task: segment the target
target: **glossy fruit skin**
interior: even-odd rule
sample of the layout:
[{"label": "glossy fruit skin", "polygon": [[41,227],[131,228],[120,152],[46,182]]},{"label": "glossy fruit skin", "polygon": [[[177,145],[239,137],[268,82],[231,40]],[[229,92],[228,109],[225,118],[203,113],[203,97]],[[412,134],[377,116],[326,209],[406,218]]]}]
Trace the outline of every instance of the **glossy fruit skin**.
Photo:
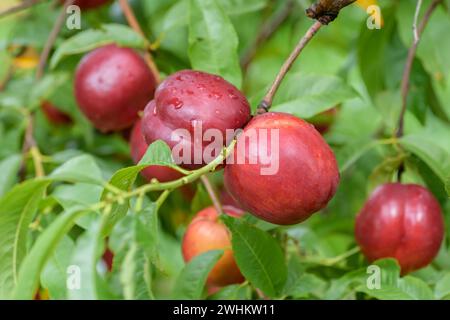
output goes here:
[{"label": "glossy fruit skin", "polygon": [[[224,183],[229,193],[243,208],[259,218],[275,224],[288,225],[299,223],[326,206],[335,193],[339,182],[339,173],[337,163],[333,152],[326,142],[313,126],[305,121],[288,114],[271,112],[257,116],[245,127],[244,132],[238,139],[238,143],[253,131],[261,135],[263,129],[279,129],[279,157],[272,155],[267,163],[263,163],[261,156],[261,143],[267,146],[270,155],[273,147],[269,141],[263,139],[253,140],[245,144],[245,164],[239,163],[230,164],[228,160],[224,173]],[[277,173],[269,175],[261,175],[261,169],[271,165],[276,168],[277,159],[279,164]],[[250,164],[249,155],[257,155],[257,164]],[[271,131],[266,131],[270,137]]]},{"label": "glossy fruit skin", "polygon": [[152,99],[156,82],[150,70],[141,56],[131,49],[118,47],[114,45],[108,45],[97,49],[84,56],[77,68],[75,76],[75,96],[81,110],[96,128],[103,132],[118,131],[131,126],[138,118],[138,111],[142,110],[148,102]]},{"label": "glossy fruit skin", "polygon": [[[93,9],[108,3],[112,1],[110,0],[76,0],[74,3],[74,5],[76,5],[80,7],[80,9],[88,10],[89,9]],[[66,1],[63,0],[60,0],[61,5],[62,4]]]},{"label": "glossy fruit skin", "polygon": [[[143,132],[146,140],[149,144],[159,139],[163,140],[172,148],[180,142],[171,140],[171,136],[174,129],[186,129],[191,134],[191,139],[183,139],[184,150],[191,150],[192,160],[188,163],[182,161],[174,155],[175,161],[183,167],[190,169],[197,169],[205,164],[203,157],[199,163],[194,163],[194,123],[202,123],[202,136],[207,129],[214,128],[220,130],[225,144],[225,137],[226,129],[236,129],[241,128],[250,120],[250,106],[244,95],[235,87],[221,77],[203,72],[190,70],[184,70],[175,73],[164,80],[156,90],[154,100],[149,103],[145,109],[143,120]],[[209,141],[205,141],[201,143],[202,154]]]},{"label": "glossy fruit skin", "polygon": [[[207,278],[207,286],[219,287],[231,284],[244,282],[244,278],[241,273],[234,259],[231,247],[231,239],[229,231],[223,223],[219,221],[219,216],[214,207],[209,207],[199,211],[189,225],[184,236],[182,243],[182,252],[185,262],[189,262],[192,258],[210,250],[224,249],[224,253],[213,268]],[[227,206],[223,206],[223,211],[230,215],[235,216],[233,210],[230,210]]]},{"label": "glossy fruit skin", "polygon": [[71,116],[57,108],[53,104],[48,101],[44,101],[41,105],[41,109],[45,116],[47,120],[51,123],[55,125],[68,125],[72,124],[72,120]]},{"label": "glossy fruit skin", "polygon": [[[132,130],[129,145],[130,143],[130,148],[131,156],[135,164],[139,162],[144,155],[147,149],[148,145],[145,141],[142,133],[141,126],[141,120],[139,119],[135,124]],[[173,169],[165,166],[158,166],[150,166],[141,171],[142,176],[148,181],[154,178],[161,182],[165,182],[175,180],[183,176],[182,174]]]},{"label": "glossy fruit skin", "polygon": [[380,186],[373,192],[356,218],[355,237],[363,253],[370,262],[378,259],[390,257],[397,259],[401,267],[402,275],[410,272],[421,268],[429,264],[437,254],[443,239],[444,231],[444,223],[439,204],[432,194],[425,188],[419,185],[411,184],[389,183]]}]

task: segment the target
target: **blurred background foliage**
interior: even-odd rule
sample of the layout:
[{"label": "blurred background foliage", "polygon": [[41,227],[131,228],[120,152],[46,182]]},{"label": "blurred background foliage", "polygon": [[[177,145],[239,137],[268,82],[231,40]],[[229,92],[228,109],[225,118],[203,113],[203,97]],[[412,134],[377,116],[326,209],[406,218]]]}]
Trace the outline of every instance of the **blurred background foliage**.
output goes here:
[{"label": "blurred background foliage", "polygon": [[[435,11],[423,35],[414,62],[405,123],[405,135],[398,141],[391,140],[397,124],[401,104],[400,83],[408,49],[412,43],[412,24],[416,1],[378,0],[384,21],[381,30],[368,30],[366,7],[375,1],[362,1],[343,10],[335,22],[321,29],[294,65],[276,97],[273,110],[289,112],[307,119],[333,107],[339,109],[325,137],[336,153],[341,172],[341,181],[337,194],[327,208],[304,223],[290,227],[273,227],[248,216],[248,221],[275,236],[286,248],[287,282],[276,296],[286,298],[374,298],[385,299],[396,298],[441,299],[450,297],[450,124],[450,38],[450,0]],[[44,1],[30,9],[0,20],[0,178],[0,196],[4,195],[17,183],[22,154],[23,138],[29,115],[35,111],[34,134],[47,173],[72,160],[88,154],[88,161],[71,168],[75,174],[91,168],[89,174],[108,181],[117,170],[132,165],[127,141],[121,133],[103,135],[94,130],[79,111],[73,96],[72,82],[75,68],[83,54],[107,41],[142,49],[144,40],[128,27],[117,0],[96,10],[82,12],[82,30],[70,30],[63,28],[56,42],[45,77],[37,83],[33,80],[39,56],[60,9],[51,1]],[[248,55],[262,26],[287,5],[287,0],[140,0],[131,0],[132,7],[152,46],[154,59],[164,77],[180,69],[195,68],[220,74],[241,88],[255,108],[265,90],[274,78],[284,60],[312,22],[304,13],[311,1],[295,0],[288,16],[272,36],[258,47],[247,68],[239,68],[239,61]],[[389,289],[375,292],[365,290],[366,264],[362,256],[351,249],[356,246],[353,233],[354,218],[370,192],[378,184],[395,180],[400,164],[405,158],[402,181],[426,185],[438,199],[445,215],[447,236],[433,265],[400,279],[398,266],[390,259],[380,262],[394,277],[383,279]],[[192,184],[189,190],[173,192],[159,211],[160,220],[155,222],[159,240],[157,244],[158,259],[151,266],[151,294],[141,295],[133,283],[141,283],[131,268],[141,266],[138,256],[115,258],[117,264],[126,259],[134,261],[128,269],[114,268],[110,274],[103,267],[91,269],[92,288],[84,297],[101,298],[171,298],[174,284],[184,265],[181,255],[180,242],[186,225],[193,214],[211,203],[201,184]],[[57,267],[74,261],[91,259],[80,263],[96,263],[102,248],[95,232],[95,215],[78,219],[75,227],[62,238],[40,276],[40,287],[47,289],[51,298],[71,298],[65,291],[65,272]],[[24,253],[29,251],[35,239],[64,211],[99,202],[104,186],[77,180],[53,183],[39,200]],[[126,239],[131,239],[131,219],[127,216],[118,223],[110,236],[108,246],[117,254],[130,252]],[[72,117],[73,125],[55,126],[49,122],[39,107],[45,99]],[[246,298],[257,297],[251,285],[246,283],[224,288],[208,298]],[[26,157],[27,179],[34,178],[34,165],[31,157]],[[222,171],[210,175],[217,187],[222,185]],[[13,0],[1,0],[0,11],[18,2]],[[156,198],[151,195],[144,200],[149,203]],[[140,177],[137,185],[145,183]]]}]

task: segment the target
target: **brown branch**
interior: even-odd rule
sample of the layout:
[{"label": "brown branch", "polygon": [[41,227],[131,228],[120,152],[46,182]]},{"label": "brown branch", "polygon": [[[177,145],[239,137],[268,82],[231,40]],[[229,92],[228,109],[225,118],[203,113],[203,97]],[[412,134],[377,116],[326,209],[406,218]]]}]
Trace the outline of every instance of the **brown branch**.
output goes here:
[{"label": "brown branch", "polygon": [[147,49],[144,54],[144,58],[147,64],[152,72],[155,79],[158,84],[161,81],[159,71],[154,61],[150,51],[150,44],[146,38],[145,35],[136,18],[133,11],[128,2],[128,0],[119,0],[119,3],[128,23],[132,29],[142,36],[145,40]]},{"label": "brown branch", "polygon": [[[432,14],[436,8],[443,0],[434,0],[430,5],[425,13],[423,18],[417,30],[418,31],[414,31],[414,36],[413,43],[408,52],[407,58],[402,78],[401,86],[402,104],[400,115],[399,117],[396,135],[397,139],[403,135],[404,127],[404,117],[406,112],[407,104],[407,99],[410,86],[410,77],[414,60],[419,42],[420,42],[420,38],[426,26],[429,21]],[[418,7],[421,4],[419,0]],[[416,24],[416,21],[413,23]]]},{"label": "brown branch", "polygon": [[274,96],[280,86],[282,81],[288,72],[299,55],[308,43],[322,26],[322,24],[320,21],[316,21],[307,31],[293,50],[290,55],[281,68],[274,81],[262,101],[259,105],[257,110],[257,114],[261,114],[267,112],[271,106],[273,101]]},{"label": "brown branch", "polygon": [[0,18],[22,11],[31,7],[36,4],[37,4],[43,0],[26,0],[21,3],[15,6],[9,8],[1,12],[0,13]]},{"label": "brown branch", "polygon": [[210,198],[211,199],[216,210],[219,214],[222,214],[223,212],[222,206],[220,202],[214,189],[214,188],[206,175],[202,175],[200,178],[206,189]]},{"label": "brown branch", "polygon": [[48,37],[43,50],[40,56],[39,62],[36,73],[36,81],[43,77],[44,72],[50,52],[64,23],[66,16],[66,8],[74,3],[77,0],[66,0],[56,21]]},{"label": "brown branch", "polygon": [[326,25],[335,20],[338,15],[340,10],[356,1],[357,0],[319,0],[306,10],[307,16],[314,19],[319,20],[322,24]]},{"label": "brown branch", "polygon": [[283,8],[273,16],[268,19],[262,26],[259,33],[256,38],[254,42],[246,51],[241,60],[241,66],[245,73],[248,68],[250,63],[254,57],[256,53],[258,48],[271,37],[284,21],[288,18],[292,11],[295,3],[294,0],[287,0]]}]

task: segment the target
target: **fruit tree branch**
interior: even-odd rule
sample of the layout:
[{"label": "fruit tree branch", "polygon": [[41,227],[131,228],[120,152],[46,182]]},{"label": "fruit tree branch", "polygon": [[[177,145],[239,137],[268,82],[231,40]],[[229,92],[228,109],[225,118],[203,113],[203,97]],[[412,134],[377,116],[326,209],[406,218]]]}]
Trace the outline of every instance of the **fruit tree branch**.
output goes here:
[{"label": "fruit tree branch", "polygon": [[308,43],[322,26],[322,24],[320,21],[316,21],[308,30],[304,36],[301,39],[282,66],[274,81],[268,91],[259,105],[257,110],[257,114],[261,114],[267,112],[271,106],[273,101],[274,96],[286,75],[299,55]]},{"label": "fruit tree branch", "polygon": [[267,112],[270,108],[273,102],[273,98],[287,73],[289,71],[293,64],[305,47],[323,25],[326,25],[335,19],[341,9],[356,1],[357,0],[319,0],[309,8],[306,11],[307,16],[317,20],[307,31],[298,43],[282,66],[274,81],[258,107],[256,113],[261,114]]},{"label": "fruit tree branch", "polygon": [[27,0],[15,6],[9,8],[1,12],[0,13],[0,18],[2,18],[9,15],[25,10],[42,1],[43,0]]},{"label": "fruit tree branch", "polygon": [[50,52],[63,25],[65,21],[66,15],[66,8],[74,3],[77,0],[66,0],[56,21],[48,37],[43,50],[40,56],[39,62],[36,73],[36,79],[39,80],[43,76],[44,72]]},{"label": "fruit tree branch", "polygon": [[[425,13],[423,18],[419,26],[413,27],[413,34],[414,36],[413,43],[408,52],[407,58],[402,78],[401,87],[402,105],[397,128],[396,137],[400,137],[403,135],[404,127],[404,117],[406,112],[407,104],[407,99],[410,86],[410,77],[412,69],[414,59],[421,36],[432,14],[436,8],[443,0],[434,0],[430,5]],[[419,0],[417,4],[415,16],[413,25],[417,25],[418,11],[420,11],[421,0]]]},{"label": "fruit tree branch", "polygon": [[241,65],[244,72],[248,69],[249,64],[255,55],[258,48],[266,41],[270,38],[283,22],[288,18],[291,13],[294,6],[294,0],[287,0],[283,8],[273,16],[268,19],[262,26],[259,33],[256,38],[254,42],[246,51],[244,55],[241,60]]},{"label": "fruit tree branch", "polygon": [[155,79],[158,84],[160,83],[160,76],[159,71],[154,61],[150,52],[150,44],[146,38],[145,35],[136,18],[133,11],[128,2],[128,0],[119,0],[119,3],[128,23],[132,29],[142,36],[145,40],[147,49],[144,54],[144,58],[149,67],[150,68]]},{"label": "fruit tree branch", "polygon": [[217,213],[222,214],[223,212],[221,204],[214,189],[214,188],[206,175],[204,175],[200,178],[206,189],[208,193],[210,198],[212,201]]}]

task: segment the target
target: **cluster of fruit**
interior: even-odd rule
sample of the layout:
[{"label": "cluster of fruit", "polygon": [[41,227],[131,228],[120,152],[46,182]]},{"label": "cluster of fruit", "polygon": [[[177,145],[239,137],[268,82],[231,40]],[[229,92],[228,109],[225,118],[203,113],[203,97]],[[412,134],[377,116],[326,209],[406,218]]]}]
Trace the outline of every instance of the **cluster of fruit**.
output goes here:
[{"label": "cluster of fruit", "polygon": [[[173,141],[173,130],[182,129],[192,132],[194,122],[201,122],[203,132],[209,129],[217,129],[225,136],[227,130],[244,129],[238,139],[248,141],[240,151],[235,149],[234,156],[239,151],[244,159],[255,158],[256,162],[247,161],[227,163],[224,167],[224,183],[232,198],[224,203],[224,213],[238,218],[246,211],[265,221],[281,225],[292,225],[303,221],[326,206],[335,193],[339,182],[339,172],[334,153],[317,130],[325,131],[327,126],[317,128],[305,121],[285,113],[269,112],[252,117],[249,103],[244,95],[234,86],[219,76],[198,71],[186,70],[170,75],[159,85],[142,57],[135,50],[108,45],[88,53],[82,60],[77,68],[75,78],[75,93],[77,102],[82,112],[100,132],[120,131],[133,126],[130,141],[131,156],[135,164],[141,159],[150,143],[163,139],[171,148],[181,143],[184,149],[193,151],[198,142],[193,139],[184,139]],[[371,261],[385,257],[393,257],[397,259],[404,274],[428,265],[438,252],[443,238],[444,224],[439,204],[428,190],[418,185],[392,183],[380,186],[371,196],[356,219],[355,235],[364,255]],[[224,254],[210,273],[207,283],[210,289],[244,281],[233,257],[229,231],[219,219],[219,214],[214,207],[208,207],[197,214],[188,227],[183,240],[182,251],[186,262],[204,252],[214,249],[225,249]],[[182,177],[179,172],[165,166],[150,166],[141,173],[148,180],[169,181]],[[268,131],[277,129],[278,141],[276,157],[264,139],[249,139],[250,132]],[[59,123],[71,122],[65,114],[58,114],[57,109],[47,103],[42,106],[48,117]],[[277,160],[277,171],[269,175],[262,175],[260,170]],[[201,164],[181,162],[179,166],[189,169],[196,169],[206,164],[204,160]],[[201,141],[200,146],[202,153],[207,146],[207,142]],[[337,110],[332,110],[324,115],[332,116]],[[143,109],[143,116],[141,120],[139,114]]]}]

